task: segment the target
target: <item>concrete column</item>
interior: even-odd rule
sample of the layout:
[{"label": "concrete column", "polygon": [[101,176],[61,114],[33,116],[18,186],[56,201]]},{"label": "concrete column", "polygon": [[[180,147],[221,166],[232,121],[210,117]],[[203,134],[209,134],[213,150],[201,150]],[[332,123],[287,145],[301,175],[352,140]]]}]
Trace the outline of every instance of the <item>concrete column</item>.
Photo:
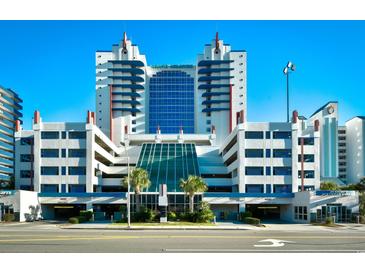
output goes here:
[{"label": "concrete column", "polygon": [[240,214],[241,212],[245,212],[246,210],[245,203],[243,202],[239,204],[239,210]]}]

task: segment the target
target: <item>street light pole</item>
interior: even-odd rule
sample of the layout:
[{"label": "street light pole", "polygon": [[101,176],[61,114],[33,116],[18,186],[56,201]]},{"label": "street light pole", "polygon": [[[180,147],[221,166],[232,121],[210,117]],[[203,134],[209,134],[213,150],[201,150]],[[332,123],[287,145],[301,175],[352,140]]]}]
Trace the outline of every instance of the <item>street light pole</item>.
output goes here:
[{"label": "street light pole", "polygon": [[286,75],[287,81],[286,97],[287,101],[287,122],[290,122],[289,111],[289,74],[291,71],[295,71],[296,67],[295,66],[292,62],[289,61],[283,71],[284,74]]},{"label": "street light pole", "polygon": [[128,151],[126,147],[125,146],[126,151],[127,161],[127,183],[128,181],[127,188],[127,216],[128,228],[132,227],[131,226],[130,219],[130,169],[129,160]]},{"label": "street light pole", "polygon": [[287,121],[289,124],[289,73],[286,74],[287,78],[286,76],[287,80]]}]

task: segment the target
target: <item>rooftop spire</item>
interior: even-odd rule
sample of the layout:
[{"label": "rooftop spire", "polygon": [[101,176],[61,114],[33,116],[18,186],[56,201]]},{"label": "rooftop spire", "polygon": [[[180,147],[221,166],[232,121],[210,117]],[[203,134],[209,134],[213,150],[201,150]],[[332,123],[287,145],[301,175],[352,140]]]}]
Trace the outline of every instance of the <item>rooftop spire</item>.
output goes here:
[{"label": "rooftop spire", "polygon": [[216,36],[215,40],[216,46],[216,50],[220,49],[219,48],[219,39],[218,32],[216,32]]},{"label": "rooftop spire", "polygon": [[124,32],[123,37],[123,49],[126,49],[127,45],[127,37],[126,32]]}]

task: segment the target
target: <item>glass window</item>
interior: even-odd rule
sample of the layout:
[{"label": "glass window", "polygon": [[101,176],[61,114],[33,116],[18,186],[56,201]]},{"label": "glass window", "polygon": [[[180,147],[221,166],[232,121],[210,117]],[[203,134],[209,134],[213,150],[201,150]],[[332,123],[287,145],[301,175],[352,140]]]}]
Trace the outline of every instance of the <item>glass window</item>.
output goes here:
[{"label": "glass window", "polygon": [[61,167],[61,175],[66,175],[66,167],[62,166],[64,167]]},{"label": "glass window", "polygon": [[266,175],[271,175],[271,167],[266,167]]},{"label": "glass window", "polygon": [[69,139],[86,139],[86,132],[84,131],[70,131],[68,132],[69,136]]},{"label": "glass window", "polygon": [[43,166],[45,167],[41,167],[41,175],[59,175],[59,169],[58,167],[50,166]]},{"label": "glass window", "polygon": [[59,132],[57,131],[42,131],[41,134],[41,139],[59,139]]},{"label": "glass window", "polygon": [[41,192],[46,193],[58,193],[58,185],[46,184],[42,184],[41,187]]},{"label": "glass window", "polygon": [[291,190],[291,185],[274,185],[274,193],[289,193],[293,192]]},{"label": "glass window", "polygon": [[266,139],[270,139],[271,137],[271,132],[270,131],[266,131],[265,133],[265,137]]},{"label": "glass window", "polygon": [[41,149],[41,157],[44,158],[58,158],[59,156],[59,150],[57,149]]},{"label": "glass window", "polygon": [[257,176],[264,175],[263,170],[264,170],[263,167],[245,167],[245,174],[249,176]]},{"label": "glass window", "polygon": [[20,139],[21,145],[32,145],[33,143],[33,138],[31,137],[25,137],[27,138],[22,138]]},{"label": "glass window", "polygon": [[273,175],[282,176],[284,176],[291,175],[292,171],[291,167],[273,167]]},{"label": "glass window", "polygon": [[61,149],[61,157],[64,158],[66,157],[66,149]]},{"label": "glass window", "polygon": [[[312,154],[304,154],[303,157],[304,155],[303,159],[304,157],[304,162],[314,162],[314,155]],[[299,154],[298,157],[298,162],[301,162],[301,154]]]},{"label": "glass window", "polygon": [[73,158],[81,158],[86,157],[86,149],[69,149],[68,152],[68,157]]},{"label": "glass window", "polygon": [[33,155],[29,154],[21,154],[20,157],[20,161],[23,162],[33,162]]},{"label": "glass window", "polygon": [[[159,71],[150,78],[149,121],[149,132],[154,134],[159,126],[162,133],[178,133],[181,126],[185,133],[194,133],[194,79],[186,73],[182,71],[174,71],[177,73],[169,73],[172,71]],[[206,105],[206,109],[210,106]],[[210,116],[209,112],[206,116]]]},{"label": "glass window", "polygon": [[304,145],[314,145],[314,138],[312,137],[306,137],[302,138],[298,138],[298,145],[301,145],[301,139],[304,139]]},{"label": "glass window", "polygon": [[67,137],[67,132],[66,131],[62,131],[61,135],[62,133],[62,139],[66,139]]},{"label": "glass window", "polygon": [[[304,178],[309,178],[313,179],[315,177],[315,173],[314,170],[304,170]],[[301,170],[299,170],[298,173],[298,178],[301,178]]]},{"label": "glass window", "polygon": [[23,178],[33,178],[33,172],[30,170],[21,170],[20,173],[20,177]]},{"label": "glass window", "polygon": [[276,158],[291,158],[292,153],[291,149],[273,149],[273,157]]},{"label": "glass window", "polygon": [[68,174],[71,175],[86,175],[86,167],[68,167]]},{"label": "glass window", "polygon": [[263,156],[263,150],[261,149],[245,149],[245,157],[250,158],[262,158]]},{"label": "glass window", "polygon": [[246,193],[263,193],[264,187],[264,185],[258,184],[246,184]]},{"label": "glass window", "polygon": [[245,138],[248,139],[263,139],[263,132],[259,131],[246,131],[245,134]]},{"label": "glass window", "polygon": [[271,192],[271,184],[266,184],[266,193],[270,194]]},{"label": "glass window", "polygon": [[69,192],[74,193],[82,193],[86,192],[86,187],[87,186],[83,185],[70,184],[69,187]]},{"label": "glass window", "polygon": [[291,132],[287,131],[274,131],[273,134],[273,139],[291,139]]},{"label": "glass window", "polygon": [[271,150],[270,149],[266,149],[266,158],[270,158],[271,156]]},{"label": "glass window", "polygon": [[61,184],[61,191],[62,193],[66,193],[66,184]]}]

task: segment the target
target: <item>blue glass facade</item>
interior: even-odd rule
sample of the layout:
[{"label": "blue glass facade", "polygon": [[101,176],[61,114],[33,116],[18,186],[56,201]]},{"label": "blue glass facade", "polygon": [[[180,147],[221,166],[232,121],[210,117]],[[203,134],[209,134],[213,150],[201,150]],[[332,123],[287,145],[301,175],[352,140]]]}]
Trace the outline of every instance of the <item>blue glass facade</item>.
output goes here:
[{"label": "blue glass facade", "polygon": [[171,133],[178,133],[181,126],[185,133],[194,133],[194,78],[185,72],[177,70],[168,70],[164,71],[159,71],[150,78],[149,87],[149,133],[155,133],[159,125],[162,134]]}]

